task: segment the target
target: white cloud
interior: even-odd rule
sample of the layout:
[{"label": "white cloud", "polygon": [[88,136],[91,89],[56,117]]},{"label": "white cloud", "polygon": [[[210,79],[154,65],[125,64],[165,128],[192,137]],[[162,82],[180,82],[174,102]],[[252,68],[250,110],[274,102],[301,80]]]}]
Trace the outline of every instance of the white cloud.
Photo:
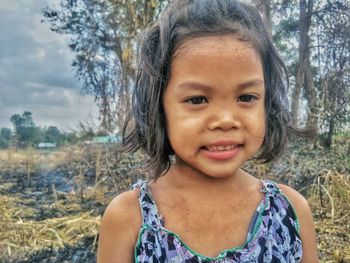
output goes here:
[{"label": "white cloud", "polygon": [[0,10],[10,11],[15,10],[19,8],[20,8],[20,4],[17,2],[13,0],[1,0],[0,6]]},{"label": "white cloud", "polygon": [[40,126],[57,126],[66,130],[71,127],[76,127],[79,121],[97,122],[98,118],[98,109],[92,96],[82,95],[76,90],[47,89],[42,92],[38,90],[29,94],[29,97],[23,100],[19,98],[22,102],[4,106],[0,101],[0,127],[11,127],[10,117],[14,114],[21,114],[25,111],[29,111],[33,113],[33,118],[36,124]]},{"label": "white cloud", "polygon": [[[21,114],[26,110],[32,111],[35,122],[41,126],[55,125],[61,128],[75,127],[81,121],[97,122],[98,109],[92,96],[82,96],[79,89],[80,85],[75,78],[75,73],[71,66],[73,55],[68,46],[67,37],[51,32],[47,23],[41,23],[41,9],[47,5],[45,0],[0,0],[0,43],[1,47],[0,54],[0,127],[11,127],[10,118],[13,114]],[[59,0],[50,0],[50,5]]]}]

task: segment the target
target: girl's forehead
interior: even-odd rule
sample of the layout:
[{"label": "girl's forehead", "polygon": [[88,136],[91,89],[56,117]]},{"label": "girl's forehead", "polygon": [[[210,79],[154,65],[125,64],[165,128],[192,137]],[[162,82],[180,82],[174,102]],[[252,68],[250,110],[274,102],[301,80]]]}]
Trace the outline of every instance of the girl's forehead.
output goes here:
[{"label": "girl's forehead", "polygon": [[224,46],[229,48],[232,47],[236,48],[234,47],[240,46],[240,48],[251,48],[253,47],[249,41],[244,41],[233,35],[213,35],[209,36],[200,36],[187,39],[183,41],[180,45],[181,46],[195,45],[202,46],[214,47],[217,46]]},{"label": "girl's forehead", "polygon": [[229,35],[222,36],[211,36],[199,37],[188,39],[182,42],[178,47],[175,52],[173,56],[172,63],[178,59],[197,56],[197,57],[206,56],[204,57],[213,56],[220,56],[224,59],[233,59],[239,56],[243,58],[245,57],[250,60],[260,57],[254,46],[249,41],[241,40],[233,36]]}]

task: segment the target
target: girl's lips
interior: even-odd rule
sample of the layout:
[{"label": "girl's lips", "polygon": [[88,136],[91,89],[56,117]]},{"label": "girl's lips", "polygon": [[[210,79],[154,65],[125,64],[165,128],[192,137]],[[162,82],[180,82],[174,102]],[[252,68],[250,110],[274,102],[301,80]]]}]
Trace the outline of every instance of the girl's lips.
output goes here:
[{"label": "girl's lips", "polygon": [[212,146],[208,146],[201,148],[201,153],[206,157],[213,160],[227,160],[232,158],[238,154],[240,150],[241,145],[237,145],[236,144],[232,145],[228,145]]}]

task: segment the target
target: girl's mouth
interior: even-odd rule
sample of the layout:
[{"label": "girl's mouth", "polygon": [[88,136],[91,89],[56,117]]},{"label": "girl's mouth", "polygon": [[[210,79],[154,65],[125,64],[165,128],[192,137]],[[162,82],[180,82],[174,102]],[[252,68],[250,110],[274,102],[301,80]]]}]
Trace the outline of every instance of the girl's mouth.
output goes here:
[{"label": "girl's mouth", "polygon": [[201,148],[201,153],[206,157],[212,160],[221,161],[228,160],[232,158],[238,154],[242,145],[240,144],[232,144],[230,145],[217,145],[205,146]]}]

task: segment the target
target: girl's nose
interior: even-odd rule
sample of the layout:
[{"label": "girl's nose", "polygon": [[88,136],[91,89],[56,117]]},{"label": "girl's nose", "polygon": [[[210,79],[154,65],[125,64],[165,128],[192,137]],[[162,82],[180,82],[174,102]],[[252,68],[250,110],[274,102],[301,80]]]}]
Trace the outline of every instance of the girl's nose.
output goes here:
[{"label": "girl's nose", "polygon": [[239,118],[237,118],[237,114],[234,113],[232,108],[230,109],[226,109],[216,110],[212,115],[208,124],[208,129],[211,130],[217,130],[215,129],[225,130],[236,129],[241,127],[241,122]]}]

